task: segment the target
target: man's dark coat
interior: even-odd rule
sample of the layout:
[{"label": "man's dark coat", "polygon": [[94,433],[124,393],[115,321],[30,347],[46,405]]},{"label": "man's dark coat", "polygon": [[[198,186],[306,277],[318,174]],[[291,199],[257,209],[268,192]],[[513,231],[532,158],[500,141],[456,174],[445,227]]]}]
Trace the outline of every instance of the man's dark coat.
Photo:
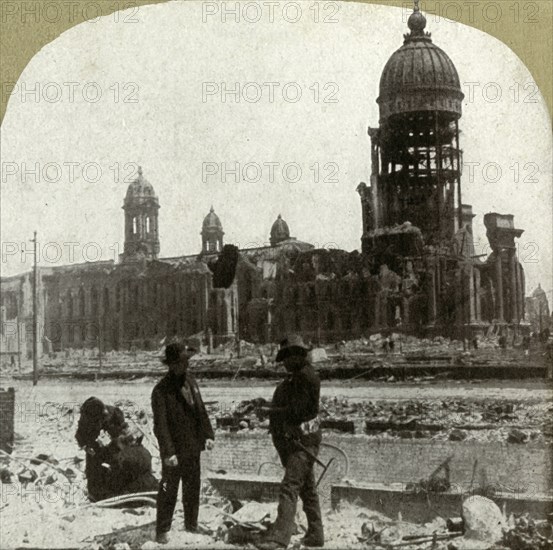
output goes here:
[{"label": "man's dark coat", "polygon": [[214,438],[214,433],[197,384],[193,376],[187,373],[185,377],[192,396],[192,402],[188,403],[182,394],[181,389],[185,378],[174,376],[170,371],[154,388],[152,395],[152,408],[154,415],[154,432],[160,445],[160,454],[162,459],[175,455],[179,458],[197,456],[205,449],[205,440]]}]

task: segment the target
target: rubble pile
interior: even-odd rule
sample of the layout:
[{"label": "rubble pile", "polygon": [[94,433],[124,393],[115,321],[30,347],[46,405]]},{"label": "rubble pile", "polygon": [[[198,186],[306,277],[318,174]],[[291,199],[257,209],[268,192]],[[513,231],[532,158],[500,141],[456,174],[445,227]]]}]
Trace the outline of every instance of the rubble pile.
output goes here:
[{"label": "rubble pile", "polygon": [[514,550],[526,550],[553,549],[553,523],[550,521],[536,521],[527,515],[517,517],[511,516],[508,521],[508,525],[506,530],[503,535],[503,545],[508,548]]},{"label": "rubble pile", "polygon": [[[525,356],[520,343],[509,341],[508,349],[499,349],[498,338],[492,331],[489,336],[478,338],[478,349],[465,349],[462,342],[439,336],[431,339],[391,332],[374,334],[368,337],[315,347],[315,363],[322,379],[362,377],[385,381],[396,381],[399,375],[402,379],[417,381],[425,370],[440,367],[440,376],[450,376],[446,368],[471,367],[513,368],[517,370],[522,366],[540,366],[544,361],[543,350],[532,349],[530,358]],[[70,349],[49,354],[41,363],[41,376],[55,378],[75,378],[92,380],[97,378],[128,379],[158,376],[165,371],[165,366],[160,362],[161,350],[148,351],[140,350],[103,352],[101,358],[97,348],[87,349]],[[253,343],[242,340],[237,344],[234,340],[209,350],[201,344],[201,351],[190,362],[197,376],[207,378],[262,378],[274,379],[279,367],[274,362],[277,345]],[[32,364],[25,359],[20,369],[16,363],[2,362],[1,375],[20,379],[31,379]]]},{"label": "rubble pile", "polygon": [[[16,416],[17,435],[14,456],[17,460],[5,458],[0,462],[2,537],[2,547],[78,547],[99,550],[155,550],[162,547],[152,542],[154,535],[155,508],[151,505],[126,505],[119,508],[100,508],[91,504],[87,496],[84,475],[84,452],[77,450],[74,439],[78,410],[75,404],[52,403],[17,408]],[[422,424],[446,427],[441,431],[428,431],[431,437],[447,437],[456,428],[471,437],[495,430],[467,429],[468,424],[506,426],[497,430],[505,438],[511,429],[513,438],[532,440],[532,431],[551,432],[553,407],[549,402],[536,404],[495,399],[481,400],[354,401],[340,398],[323,398],[321,408],[323,421],[354,422],[355,429],[365,429],[366,421],[401,424],[415,432]],[[356,505],[341,503],[337,511],[324,510],[324,521],[328,548],[389,548],[391,544],[402,544],[401,548],[433,548],[439,550],[452,549],[460,537],[448,531],[445,520],[438,518],[430,524],[414,525],[397,518],[388,518]],[[179,502],[172,535],[175,546],[187,548],[228,548],[231,543],[252,535],[240,525],[253,523],[260,528],[273,519],[276,505],[233,501],[222,498],[206,481],[202,488],[200,519],[204,532],[196,534],[184,533]],[[526,517],[509,520],[499,549],[527,550],[535,548],[551,548],[551,526]],[[232,417],[232,430],[265,430],[267,419],[262,409],[266,401],[260,398],[240,402],[232,411],[221,410],[218,401],[207,405],[212,418]],[[157,457],[152,431],[152,418],[147,396],[140,404],[124,398],[114,403],[123,410],[127,419],[145,434],[144,444]],[[296,548],[304,533],[305,519],[298,510],[298,531],[292,541]],[[402,437],[390,427],[373,437]],[[159,462],[154,462],[154,471],[159,476]],[[246,544],[235,542],[237,548]]]},{"label": "rubble pile", "polygon": [[[321,401],[321,428],[346,433],[364,433],[370,437],[389,438],[425,438],[441,441],[447,440],[502,441],[517,444],[531,442],[550,442],[553,436],[553,405],[547,403],[531,404],[521,401],[489,400],[417,400],[393,402],[389,401],[352,401],[336,397],[330,398],[322,396]],[[217,428],[232,431],[266,429],[268,425],[267,413],[261,407],[269,405],[263,397],[250,400],[243,401],[231,412],[221,411],[217,404],[208,405],[209,414],[215,417]]]}]

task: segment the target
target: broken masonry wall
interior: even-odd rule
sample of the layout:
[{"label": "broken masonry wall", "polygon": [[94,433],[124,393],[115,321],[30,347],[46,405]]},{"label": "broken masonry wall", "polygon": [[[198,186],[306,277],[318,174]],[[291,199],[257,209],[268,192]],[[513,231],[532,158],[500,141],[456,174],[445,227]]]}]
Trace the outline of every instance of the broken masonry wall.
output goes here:
[{"label": "broken masonry wall", "polygon": [[[512,491],[520,493],[544,494],[553,492],[553,474],[551,446],[534,444],[507,444],[492,442],[417,441],[413,440],[387,441],[362,436],[342,435],[325,433],[323,437],[323,443],[332,445],[340,450],[322,444],[319,457],[324,462],[335,457],[328,481],[338,482],[343,476],[355,484],[370,483],[415,483],[428,478],[450,457],[450,483],[462,490],[468,491],[473,479],[473,490],[482,485],[493,486],[499,491]],[[217,433],[217,452],[203,453],[203,470],[209,472],[224,471],[228,474],[239,474],[249,476],[261,475],[278,478],[283,474],[279,459],[268,434]]]},{"label": "broken masonry wall", "polygon": [[10,388],[6,389],[0,388],[0,449],[6,452],[11,453],[13,449],[14,441],[14,432],[15,392],[14,388]]}]

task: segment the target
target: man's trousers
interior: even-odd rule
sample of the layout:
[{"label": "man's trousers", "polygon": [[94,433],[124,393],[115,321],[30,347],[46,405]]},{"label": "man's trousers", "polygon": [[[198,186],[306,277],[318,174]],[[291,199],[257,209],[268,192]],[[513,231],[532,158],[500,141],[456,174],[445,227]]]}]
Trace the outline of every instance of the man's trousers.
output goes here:
[{"label": "man's trousers", "polygon": [[157,511],[156,530],[158,534],[170,531],[178,494],[179,483],[182,479],[182,493],[185,529],[192,531],[197,530],[201,481],[200,454],[191,456],[180,457],[178,466],[172,468],[162,465],[162,476],[159,487],[157,499]]},{"label": "man's trousers", "polygon": [[[268,539],[287,546],[295,530],[295,517],[298,495],[301,499],[308,524],[305,539],[322,545],[324,538],[320,507],[313,470],[314,460],[292,441],[275,440],[274,443],[285,470],[285,474],[280,486],[278,511],[277,518],[271,529]],[[306,447],[313,455],[317,456],[319,449],[319,445]]]}]

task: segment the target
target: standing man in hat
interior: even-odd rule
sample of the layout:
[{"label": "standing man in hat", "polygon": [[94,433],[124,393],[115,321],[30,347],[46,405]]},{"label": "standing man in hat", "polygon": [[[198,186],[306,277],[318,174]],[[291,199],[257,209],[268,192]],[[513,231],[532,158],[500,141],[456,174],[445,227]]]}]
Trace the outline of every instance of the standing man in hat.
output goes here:
[{"label": "standing man in hat", "polygon": [[157,500],[156,541],[163,544],[167,543],[178,492],[179,483],[182,479],[182,489],[185,529],[193,532],[197,530],[200,490],[200,451],[213,449],[214,433],[196,382],[188,371],[189,359],[196,351],[177,342],[166,347],[164,363],[169,366],[169,371],[155,387],[152,393],[152,407],[154,419],[154,432],[159,443],[160,454],[162,461],[162,473]]},{"label": "standing man in hat", "polygon": [[313,470],[314,460],[310,455],[317,456],[321,440],[321,433],[318,420],[320,387],[320,379],[307,359],[308,348],[299,335],[291,335],[281,342],[276,358],[276,362],[283,362],[287,372],[287,377],[275,390],[271,406],[267,408],[270,420],[270,431],[274,445],[285,469],[285,473],[280,488],[278,511],[277,518],[266,538],[256,544],[260,550],[274,550],[287,547],[295,530],[294,520],[298,495],[302,501],[308,524],[307,532],[302,542],[306,547],[322,547],[324,543],[324,535],[320,508]]}]

